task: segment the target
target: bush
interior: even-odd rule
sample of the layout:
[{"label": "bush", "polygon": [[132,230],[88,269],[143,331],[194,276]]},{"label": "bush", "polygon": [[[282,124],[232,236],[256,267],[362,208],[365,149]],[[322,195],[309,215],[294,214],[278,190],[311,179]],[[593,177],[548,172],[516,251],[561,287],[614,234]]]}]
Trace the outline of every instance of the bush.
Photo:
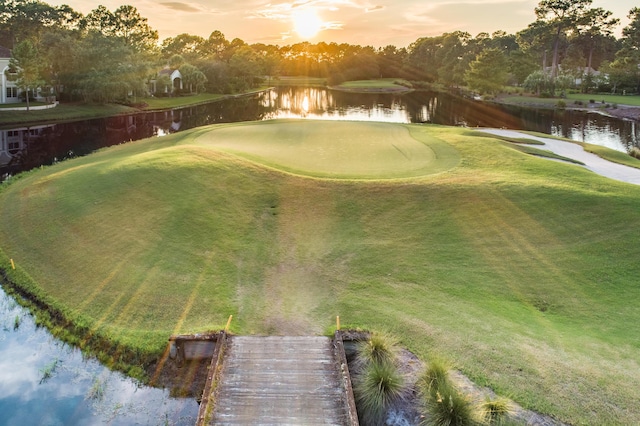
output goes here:
[{"label": "bush", "polygon": [[637,159],[640,159],[640,148],[634,146],[634,148],[633,146],[629,152],[629,155]]},{"label": "bush", "polygon": [[354,379],[354,392],[357,405],[360,423],[364,425],[375,425],[384,424],[384,420],[388,407],[399,399],[403,398],[406,390],[404,377],[399,372],[397,367],[394,363],[386,361],[379,362],[375,361],[366,366],[364,370]]},{"label": "bush", "polygon": [[560,109],[566,108],[566,102],[563,100],[559,100],[556,104],[557,108],[562,108]]}]

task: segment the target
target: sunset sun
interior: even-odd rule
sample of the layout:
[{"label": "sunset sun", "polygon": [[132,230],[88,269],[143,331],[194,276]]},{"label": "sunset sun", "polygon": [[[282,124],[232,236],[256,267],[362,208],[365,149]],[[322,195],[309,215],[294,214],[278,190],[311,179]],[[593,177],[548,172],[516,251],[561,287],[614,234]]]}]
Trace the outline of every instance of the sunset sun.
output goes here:
[{"label": "sunset sun", "polygon": [[292,16],[294,26],[294,30],[301,38],[310,38],[316,35],[322,29],[324,24],[320,17],[319,17],[314,9],[306,9],[304,10],[296,11]]}]

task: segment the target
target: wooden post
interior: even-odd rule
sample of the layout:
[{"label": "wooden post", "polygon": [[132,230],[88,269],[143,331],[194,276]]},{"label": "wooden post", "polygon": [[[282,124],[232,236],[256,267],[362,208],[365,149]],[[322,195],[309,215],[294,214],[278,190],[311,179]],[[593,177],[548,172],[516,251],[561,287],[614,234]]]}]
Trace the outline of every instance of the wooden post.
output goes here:
[{"label": "wooden post", "polygon": [[230,326],[231,320],[232,322],[233,315],[230,315],[226,325],[225,328],[225,332],[228,332],[228,330]]},{"label": "wooden post", "polygon": [[12,269],[14,269],[15,271],[15,267],[14,260],[12,259],[10,259],[10,261]]},{"label": "wooden post", "polygon": [[340,316],[336,316],[336,330],[340,330]]}]

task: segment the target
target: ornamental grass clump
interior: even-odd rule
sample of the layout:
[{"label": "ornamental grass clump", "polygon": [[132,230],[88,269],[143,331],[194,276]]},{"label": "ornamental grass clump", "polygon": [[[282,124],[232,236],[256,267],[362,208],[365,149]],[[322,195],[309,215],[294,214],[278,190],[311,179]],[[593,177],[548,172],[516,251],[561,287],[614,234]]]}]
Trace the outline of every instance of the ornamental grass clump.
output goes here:
[{"label": "ornamental grass clump", "polygon": [[451,385],[448,375],[449,366],[443,359],[435,358],[431,360],[428,367],[424,372],[418,381],[418,385],[424,396],[435,397],[436,394],[440,389]]},{"label": "ornamental grass clump", "polygon": [[373,333],[369,339],[358,342],[356,349],[356,370],[360,370],[366,367],[372,363],[388,363],[395,364],[398,352],[397,340],[386,334]]},{"label": "ornamental grass clump", "polygon": [[513,413],[513,408],[510,402],[504,398],[492,399],[488,398],[479,405],[480,415],[484,423],[490,425],[499,425],[501,426],[507,424],[509,416]]},{"label": "ornamental grass clump", "polygon": [[448,384],[435,392],[435,397],[429,396],[426,402],[428,413],[425,424],[431,426],[462,426],[475,425],[479,424],[474,406],[468,397],[459,392],[454,386]]},{"label": "ornamental grass clump", "polygon": [[400,372],[398,359],[399,349],[396,339],[386,334],[373,333],[367,340],[360,341],[356,348],[356,356],[354,362],[354,392],[360,424],[364,426],[375,426],[384,424],[389,408],[395,403],[405,397],[408,389],[405,378]]},{"label": "ornamental grass clump", "polygon": [[478,414],[476,409],[469,398],[461,393],[450,380],[448,374],[448,366],[444,361],[436,359],[431,361],[430,365],[420,378],[418,384],[423,400],[425,411],[425,420],[423,424],[429,426],[457,426],[476,425],[480,423]]},{"label": "ornamental grass clump", "polygon": [[354,392],[357,405],[360,424],[365,425],[380,425],[384,424],[387,410],[391,405],[403,397],[406,389],[405,384],[405,380],[394,363],[387,361],[373,361],[364,368],[356,377],[354,387]]}]

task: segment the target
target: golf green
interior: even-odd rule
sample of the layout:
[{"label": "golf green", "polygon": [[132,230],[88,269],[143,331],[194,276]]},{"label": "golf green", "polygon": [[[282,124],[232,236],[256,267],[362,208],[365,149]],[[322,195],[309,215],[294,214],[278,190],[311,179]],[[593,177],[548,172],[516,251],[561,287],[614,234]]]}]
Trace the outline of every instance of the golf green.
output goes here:
[{"label": "golf green", "polygon": [[227,126],[216,126],[196,139],[196,143],[220,149],[277,169],[307,176],[355,179],[403,178],[433,174],[448,170],[459,163],[459,155],[451,146],[436,139],[414,132],[404,125],[383,123],[299,120],[295,121],[273,121]]}]

